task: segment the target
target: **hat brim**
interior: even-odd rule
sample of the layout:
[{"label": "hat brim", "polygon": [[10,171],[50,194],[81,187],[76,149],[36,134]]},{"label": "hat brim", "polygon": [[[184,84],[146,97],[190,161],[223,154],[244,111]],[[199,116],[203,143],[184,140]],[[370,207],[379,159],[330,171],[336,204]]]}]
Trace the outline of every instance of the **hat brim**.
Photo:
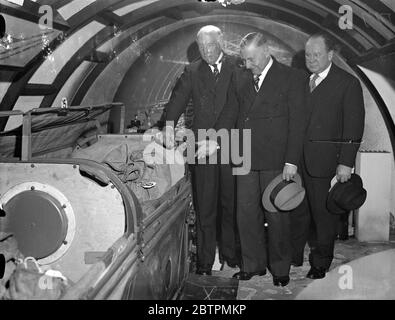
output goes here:
[{"label": "hat brim", "polygon": [[331,191],[338,181],[337,178],[336,174],[332,179],[330,183],[330,190],[329,188],[328,192],[332,192]]},{"label": "hat brim", "polygon": [[[326,204],[327,210],[333,214],[341,215],[343,214],[347,214],[351,211],[357,209],[347,210],[339,206],[332,198],[332,196],[337,188],[341,187],[342,183],[337,181],[336,176],[332,179],[331,184],[331,186],[328,192]],[[353,178],[357,177],[361,184],[361,188],[362,186],[362,181],[360,177],[356,174],[354,172],[351,176]],[[365,198],[366,200],[366,196],[365,194]]]},{"label": "hat brim", "polygon": [[[338,182],[335,175],[331,182],[331,187],[328,192],[326,204],[326,206],[329,212],[333,214],[345,214],[349,212],[347,211],[336,204],[336,203],[332,198],[333,193],[334,195],[335,190],[341,186],[341,182]],[[332,184],[333,182],[333,186]]]},{"label": "hat brim", "polygon": [[[262,197],[262,204],[265,210],[272,213],[279,212],[279,211],[273,204],[270,199],[270,196],[273,190],[279,183],[283,181],[282,174],[281,174],[277,176],[269,183],[269,184],[264,191]],[[301,185],[302,183],[301,178],[299,174],[296,174],[292,180]]]}]

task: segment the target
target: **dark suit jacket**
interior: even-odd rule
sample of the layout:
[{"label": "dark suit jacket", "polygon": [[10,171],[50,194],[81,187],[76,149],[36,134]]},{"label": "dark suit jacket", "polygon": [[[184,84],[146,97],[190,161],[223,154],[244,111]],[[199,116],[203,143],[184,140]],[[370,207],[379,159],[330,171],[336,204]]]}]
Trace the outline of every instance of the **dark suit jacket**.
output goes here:
[{"label": "dark suit jacket", "polygon": [[313,142],[316,140],[321,140],[338,141],[339,139],[350,140],[361,140],[364,128],[364,118],[365,114],[362,90],[359,80],[333,63],[327,77],[316,87],[312,93],[308,92],[308,105],[310,117],[305,138],[304,147],[304,159],[307,171],[312,177],[333,177],[336,173],[336,168],[339,163],[350,167],[354,166],[356,154],[359,148],[359,144],[339,144],[333,143]]},{"label": "dark suit jacket", "polygon": [[209,66],[204,60],[200,59],[192,63],[186,67],[183,73],[176,83],[169,101],[166,107],[166,121],[174,121],[174,126],[185,109],[191,97],[192,99],[194,117],[192,126],[192,130],[196,132],[199,129],[220,129],[222,128],[229,129],[234,127],[234,117],[225,115],[227,112],[225,105],[228,87],[236,64],[236,58],[224,54],[222,61],[222,65],[220,75],[216,84],[214,76]]},{"label": "dark suit jacket", "polygon": [[306,75],[300,71],[279,63],[273,57],[273,63],[266,76],[258,93],[254,91],[252,74],[249,70],[235,72],[228,94],[228,102],[230,109],[239,108],[236,128],[241,129],[251,129],[251,170],[281,170],[286,162],[298,165],[302,153],[303,137],[306,122],[305,95]]}]

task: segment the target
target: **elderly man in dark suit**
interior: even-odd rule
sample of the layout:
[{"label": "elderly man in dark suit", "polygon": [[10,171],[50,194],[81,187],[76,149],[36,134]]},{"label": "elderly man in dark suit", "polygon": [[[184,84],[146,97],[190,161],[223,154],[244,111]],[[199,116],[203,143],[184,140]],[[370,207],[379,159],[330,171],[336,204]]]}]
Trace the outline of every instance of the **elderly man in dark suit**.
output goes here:
[{"label": "elderly man in dark suit", "polygon": [[[291,259],[290,212],[281,212],[271,213],[264,210],[261,201],[262,195],[266,187],[277,175],[282,174],[285,181],[293,178],[297,172],[302,150],[303,137],[305,122],[305,111],[304,84],[306,80],[304,74],[297,70],[279,63],[271,56],[267,39],[260,33],[250,33],[244,37],[241,43],[241,55],[247,70],[235,73],[228,94],[228,107],[239,109],[236,128],[240,130],[251,130],[251,169],[247,174],[237,176],[237,220],[240,237],[242,260],[241,271],[233,276],[240,280],[247,280],[256,275],[265,275],[267,266],[273,276],[273,283],[277,286],[284,286],[288,284]],[[267,232],[264,224],[267,223]]]},{"label": "elderly man in dark suit", "polygon": [[306,88],[309,113],[309,119],[304,142],[303,155],[301,166],[307,196],[305,201],[294,213],[292,222],[294,251],[293,256],[293,263],[300,266],[303,262],[303,253],[306,242],[309,237],[310,254],[309,259],[311,268],[307,275],[308,278],[317,279],[324,277],[331,264],[333,258],[335,241],[339,216],[331,214],[326,207],[326,201],[332,178],[336,176],[337,180],[342,183],[350,179],[356,156],[362,138],[364,126],[364,104],[362,90],[359,80],[334,64],[332,60],[334,52],[333,42],[324,34],[315,34],[308,39],[305,50],[306,66],[311,72],[309,84]]},{"label": "elderly man in dark suit", "polygon": [[[236,65],[236,59],[222,52],[223,42],[223,35],[220,29],[214,26],[205,26],[198,31],[197,38],[201,58],[187,66],[176,84],[166,108],[166,121],[172,121],[176,124],[180,116],[185,110],[190,99],[192,99],[194,116],[192,128],[197,140],[199,129],[212,129],[216,130],[233,128],[235,123],[234,116],[230,115],[225,103],[229,84]],[[221,259],[231,267],[235,267],[240,264],[240,258],[237,250],[235,208],[235,181],[230,164],[205,164],[197,163],[190,166],[194,193],[194,205],[197,216],[197,273],[203,275],[210,275],[215,258],[216,244],[216,225],[218,206],[221,210],[221,238],[219,244]],[[197,158],[204,158],[212,153],[213,142],[215,150],[217,142],[202,140],[198,141]],[[174,146],[174,135],[173,128],[166,127],[164,131],[164,144],[170,148]]]}]

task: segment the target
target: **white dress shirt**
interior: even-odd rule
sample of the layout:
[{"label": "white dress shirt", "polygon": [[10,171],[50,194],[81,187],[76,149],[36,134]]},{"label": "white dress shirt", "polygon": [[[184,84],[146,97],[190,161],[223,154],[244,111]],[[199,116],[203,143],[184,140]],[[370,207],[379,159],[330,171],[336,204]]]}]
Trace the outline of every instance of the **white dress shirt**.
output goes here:
[{"label": "white dress shirt", "polygon": [[[259,80],[258,84],[259,88],[260,89],[263,82],[265,78],[266,77],[269,70],[273,64],[273,60],[271,56],[270,59],[268,63],[259,76]],[[298,167],[294,164],[288,163],[284,163],[287,165],[292,166],[297,168]]]},{"label": "white dress shirt", "polygon": [[[317,79],[315,81],[315,85],[317,86],[326,78],[329,73],[332,63],[330,63],[330,65],[323,71],[319,73]],[[315,74],[313,73],[310,77],[310,81],[314,76]]]},{"label": "white dress shirt", "polygon": [[258,84],[259,90],[261,86],[270,68],[273,64],[273,60],[270,56],[270,59],[268,63],[259,76],[259,80]]},{"label": "white dress shirt", "polygon": [[[217,66],[219,73],[221,72],[222,62],[223,53],[222,51],[216,62],[214,63],[218,65]],[[213,65],[209,64],[209,66],[212,72],[214,73],[214,69]]]}]

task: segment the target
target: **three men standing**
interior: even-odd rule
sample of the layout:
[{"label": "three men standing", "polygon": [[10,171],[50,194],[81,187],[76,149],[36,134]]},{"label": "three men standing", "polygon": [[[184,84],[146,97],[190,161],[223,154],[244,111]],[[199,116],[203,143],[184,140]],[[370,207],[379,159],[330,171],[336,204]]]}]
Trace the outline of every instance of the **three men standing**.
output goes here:
[{"label": "three men standing", "polygon": [[[244,175],[237,176],[237,193],[230,165],[199,164],[191,166],[194,191],[194,203],[197,213],[197,232],[198,274],[210,274],[215,255],[217,206],[219,200],[223,208],[222,239],[220,246],[223,258],[232,266],[239,265],[241,270],[233,276],[240,280],[248,280],[257,275],[265,275],[267,267],[272,274],[274,286],[286,286],[289,282],[290,265],[302,265],[305,243],[309,240],[311,269],[306,276],[313,279],[323,278],[332,261],[338,216],[331,214],[326,207],[326,200],[333,175],[341,184],[349,180],[364,129],[364,106],[362,90],[358,79],[336,66],[332,61],[334,52],[330,39],[323,34],[317,34],[310,37],[306,44],[306,66],[312,73],[309,79],[302,72],[279,63],[271,56],[267,39],[259,32],[248,33],[243,39],[240,46],[241,57],[245,64],[245,69],[237,68],[235,60],[222,52],[222,33],[217,27],[205,26],[198,32],[197,39],[202,59],[188,66],[177,83],[167,107],[166,120],[177,122],[191,97],[193,101],[194,115],[193,131],[196,135],[198,129],[229,129],[249,130],[251,134],[251,170]],[[306,190],[306,198],[302,205],[292,212],[268,212],[261,204],[262,193],[272,180],[280,174],[285,181],[293,180],[300,170]],[[210,141],[198,141],[197,157],[205,157],[214,152]],[[241,264],[237,255],[234,219],[234,201],[237,197],[237,223],[241,248]],[[170,147],[174,142],[172,129],[165,136],[165,144]]]}]

